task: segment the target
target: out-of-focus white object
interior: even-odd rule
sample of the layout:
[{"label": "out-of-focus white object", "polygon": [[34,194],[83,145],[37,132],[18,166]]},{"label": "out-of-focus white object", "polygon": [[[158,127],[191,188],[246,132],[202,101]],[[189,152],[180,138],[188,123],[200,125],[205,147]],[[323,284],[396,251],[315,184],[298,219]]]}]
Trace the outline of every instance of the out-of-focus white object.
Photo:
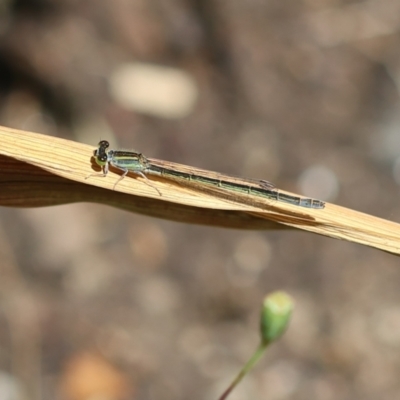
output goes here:
[{"label": "out-of-focus white object", "polygon": [[20,381],[13,376],[3,371],[0,371],[0,400],[23,400],[28,399]]},{"label": "out-of-focus white object", "polygon": [[336,176],[331,169],[321,165],[316,165],[306,169],[301,175],[298,183],[302,193],[307,196],[318,198],[318,199],[329,200],[331,201],[335,199],[338,193],[338,181]]},{"label": "out-of-focus white object", "polygon": [[185,117],[193,110],[198,94],[198,88],[193,78],[187,73],[181,70],[173,68],[143,63],[128,63],[120,66],[113,72],[109,80],[110,84],[110,93],[114,100],[123,108],[156,117],[172,119],[179,119]]}]

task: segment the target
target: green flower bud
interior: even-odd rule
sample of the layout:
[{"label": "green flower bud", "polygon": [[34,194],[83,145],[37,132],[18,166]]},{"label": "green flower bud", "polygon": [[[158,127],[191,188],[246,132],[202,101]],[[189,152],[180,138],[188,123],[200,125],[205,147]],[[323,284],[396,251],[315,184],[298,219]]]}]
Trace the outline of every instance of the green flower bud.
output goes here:
[{"label": "green flower bud", "polygon": [[288,325],[294,305],[291,297],[283,291],[277,291],[265,297],[261,314],[261,321],[260,327],[262,340],[262,344],[266,345],[278,339],[285,331]]}]

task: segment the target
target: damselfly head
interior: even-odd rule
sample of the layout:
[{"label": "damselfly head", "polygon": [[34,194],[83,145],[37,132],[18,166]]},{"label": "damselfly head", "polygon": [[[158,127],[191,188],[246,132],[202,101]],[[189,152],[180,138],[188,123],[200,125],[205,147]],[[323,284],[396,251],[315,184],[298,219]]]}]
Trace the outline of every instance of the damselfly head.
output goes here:
[{"label": "damselfly head", "polygon": [[98,144],[98,148],[94,151],[94,156],[96,163],[100,166],[104,166],[109,160],[108,161],[108,156],[106,150],[109,146],[109,142],[105,140],[101,140]]}]

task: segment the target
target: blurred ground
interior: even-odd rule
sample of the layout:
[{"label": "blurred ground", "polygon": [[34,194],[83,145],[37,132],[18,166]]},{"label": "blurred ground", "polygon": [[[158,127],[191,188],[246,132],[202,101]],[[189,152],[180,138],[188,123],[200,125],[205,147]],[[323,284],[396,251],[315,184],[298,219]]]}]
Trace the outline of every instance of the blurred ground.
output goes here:
[{"label": "blurred ground", "polygon": [[[95,144],[101,139],[108,139],[115,148],[134,148],[150,156],[240,176],[268,179],[280,187],[399,222],[400,146],[399,84],[400,80],[400,0],[345,1],[333,0],[276,1],[152,0],[75,1],[71,0],[8,0],[0,5],[0,124]],[[263,296],[274,289],[285,289],[297,300],[290,330],[230,398],[235,399],[303,400],[394,399],[400,394],[400,308],[400,271],[398,258],[372,249],[300,232],[244,232],[185,225],[134,215],[93,203],[38,209],[0,209],[0,399],[141,399],[145,400],[216,399],[257,346],[258,313]]]}]

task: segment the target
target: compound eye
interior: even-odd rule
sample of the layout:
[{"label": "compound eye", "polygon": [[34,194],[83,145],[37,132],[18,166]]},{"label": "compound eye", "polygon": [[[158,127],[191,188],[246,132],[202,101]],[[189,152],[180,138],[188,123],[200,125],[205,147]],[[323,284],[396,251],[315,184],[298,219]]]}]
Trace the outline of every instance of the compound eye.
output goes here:
[{"label": "compound eye", "polygon": [[105,154],[100,154],[102,155],[98,155],[98,160],[102,162],[107,162],[107,155]]},{"label": "compound eye", "polygon": [[108,148],[109,146],[109,142],[105,140],[101,140],[98,145],[100,147],[104,149]]}]

